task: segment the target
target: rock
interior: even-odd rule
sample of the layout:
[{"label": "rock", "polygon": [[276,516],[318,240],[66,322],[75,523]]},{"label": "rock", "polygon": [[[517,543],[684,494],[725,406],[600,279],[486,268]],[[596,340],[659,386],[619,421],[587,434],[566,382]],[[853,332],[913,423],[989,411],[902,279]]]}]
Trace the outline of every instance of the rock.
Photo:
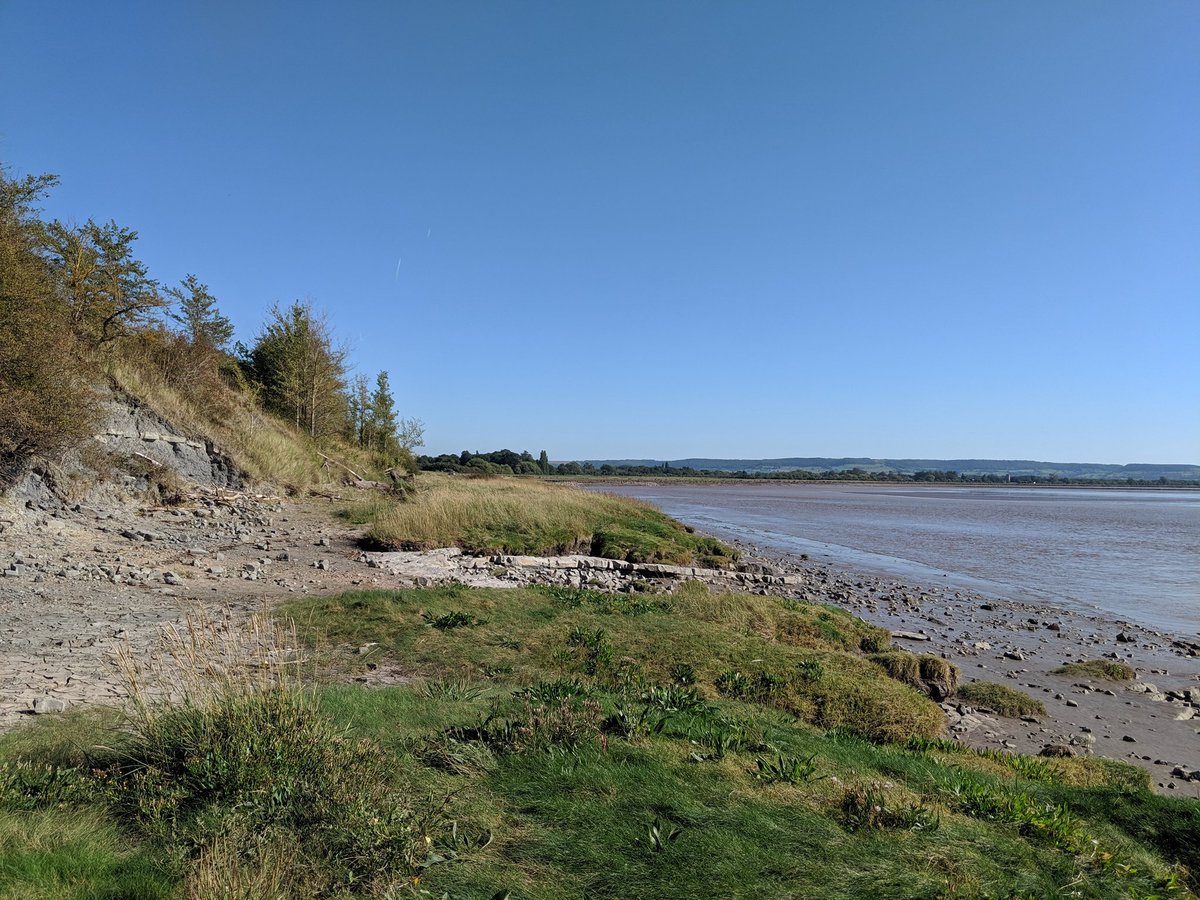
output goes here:
[{"label": "rock", "polygon": [[163,572],[163,579],[164,583],[174,586],[180,586],[185,583],[179,575],[171,571]]},{"label": "rock", "polygon": [[32,712],[37,715],[63,712],[66,708],[67,704],[64,700],[58,698],[45,696],[35,698],[32,704]]},{"label": "rock", "polygon": [[1135,643],[1137,639],[1134,637],[1127,634],[1126,632],[1122,631],[1116,637],[1116,643]]},{"label": "rock", "polygon": [[1135,743],[1136,739],[1129,735],[1125,735],[1122,737],[1122,741],[1130,743]]},{"label": "rock", "polygon": [[891,637],[895,639],[900,639],[916,641],[929,641],[930,637],[924,634],[916,632],[901,630],[891,631]]},{"label": "rock", "polygon": [[1017,661],[1024,661],[1026,658],[1020,651],[1007,651],[1003,654],[1004,658]]}]

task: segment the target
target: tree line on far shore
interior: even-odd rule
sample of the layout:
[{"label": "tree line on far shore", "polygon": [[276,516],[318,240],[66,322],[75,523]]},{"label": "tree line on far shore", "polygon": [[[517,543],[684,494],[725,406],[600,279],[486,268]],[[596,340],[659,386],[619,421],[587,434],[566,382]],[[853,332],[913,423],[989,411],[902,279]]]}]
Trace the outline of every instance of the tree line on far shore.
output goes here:
[{"label": "tree line on far shore", "polygon": [[1074,485],[1159,487],[1166,486],[1200,486],[1200,482],[1169,480],[1164,477],[1152,480],[1130,478],[1121,480],[1068,477],[1056,475],[1014,475],[1003,473],[968,475],[951,470],[921,470],[914,473],[881,472],[860,468],[821,470],[797,469],[771,472],[714,470],[664,464],[654,466],[601,464],[571,461],[552,464],[544,449],[537,460],[527,451],[519,453],[505,449],[485,453],[466,451],[456,454],[415,457],[420,470],[469,474],[514,475],[613,478],[631,477],[654,478],[693,478],[731,480],[874,482],[958,484]]}]

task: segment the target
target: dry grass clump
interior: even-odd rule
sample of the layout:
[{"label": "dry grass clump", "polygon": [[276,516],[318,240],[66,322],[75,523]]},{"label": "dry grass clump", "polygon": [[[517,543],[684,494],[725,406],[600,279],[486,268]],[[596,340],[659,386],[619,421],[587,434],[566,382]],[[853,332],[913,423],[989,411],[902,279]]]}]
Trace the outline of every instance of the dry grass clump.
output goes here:
[{"label": "dry grass clump", "polygon": [[737,559],[737,552],[713,539],[698,535],[646,503],[614,495],[590,493],[573,488],[526,478],[467,478],[423,473],[412,498],[369,510],[369,537],[380,544],[400,549],[426,549],[456,545],[473,552],[542,555],[582,553],[637,562],[660,562],[725,566]]}]

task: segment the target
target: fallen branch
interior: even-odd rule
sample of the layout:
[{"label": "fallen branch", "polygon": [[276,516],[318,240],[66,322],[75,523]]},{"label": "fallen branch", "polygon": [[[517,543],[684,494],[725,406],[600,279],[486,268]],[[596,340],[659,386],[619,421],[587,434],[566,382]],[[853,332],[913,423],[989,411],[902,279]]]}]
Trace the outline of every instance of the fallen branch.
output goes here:
[{"label": "fallen branch", "polygon": [[338,466],[350,474],[356,479],[360,481],[365,480],[363,476],[339,461],[317,451],[319,456],[320,456],[328,462]]}]

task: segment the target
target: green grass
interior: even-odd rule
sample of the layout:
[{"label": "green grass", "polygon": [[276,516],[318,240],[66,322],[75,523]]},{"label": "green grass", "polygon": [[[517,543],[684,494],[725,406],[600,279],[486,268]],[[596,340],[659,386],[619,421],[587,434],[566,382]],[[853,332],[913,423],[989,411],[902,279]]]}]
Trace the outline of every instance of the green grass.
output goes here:
[{"label": "green grass", "polygon": [[1017,689],[1005,685],[982,681],[973,681],[959,686],[957,696],[971,705],[987,707],[1004,717],[1019,717],[1023,715],[1047,715],[1047,710],[1042,702]]},{"label": "green grass", "polygon": [[[694,584],[670,595],[611,595],[576,589],[481,590],[453,587],[303,598],[287,607],[325,679],[314,691],[289,679],[255,678],[138,712],[123,726],[104,712],[40,719],[0,740],[0,897],[338,897],[561,898],[796,897],[1165,896],[1188,887],[1183,867],[1200,871],[1200,816],[1196,802],[1152,795],[1143,769],[1098,758],[1042,759],[974,750],[940,737],[942,717],[932,702],[864,657],[880,646],[881,630],[830,608],[767,597],[714,593]],[[376,665],[409,672],[411,683],[374,689],[339,679]],[[432,621],[473,623],[453,628],[429,627]],[[378,644],[368,655],[351,652],[369,641]]]},{"label": "green grass", "polygon": [[343,516],[353,522],[369,525],[368,538],[380,545],[400,549],[428,549],[456,545],[470,552],[539,555],[581,553],[621,560],[721,567],[736,561],[738,552],[714,539],[702,536],[646,503],[614,495],[598,494],[527,478],[466,478],[422,473],[411,496],[393,501],[374,500],[343,510]]},{"label": "green grass", "polygon": [[1093,659],[1068,663],[1054,670],[1054,673],[1080,678],[1093,678],[1117,682],[1132,681],[1136,673],[1132,667],[1125,663],[1116,661],[1101,659]]}]

